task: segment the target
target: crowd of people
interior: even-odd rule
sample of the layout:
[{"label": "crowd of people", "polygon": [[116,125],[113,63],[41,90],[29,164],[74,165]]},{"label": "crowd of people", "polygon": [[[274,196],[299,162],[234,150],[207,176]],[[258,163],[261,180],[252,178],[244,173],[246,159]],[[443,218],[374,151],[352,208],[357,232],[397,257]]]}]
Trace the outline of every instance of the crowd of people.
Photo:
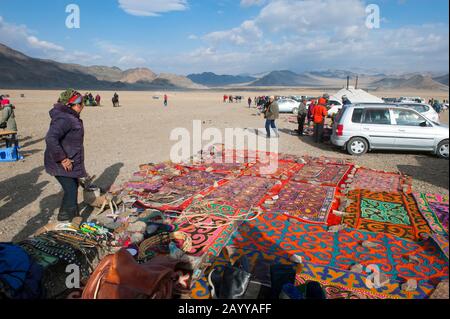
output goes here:
[{"label": "crowd of people", "polygon": [[243,98],[242,96],[237,96],[229,95],[229,96],[225,94],[223,97],[223,103],[241,103]]},{"label": "crowd of people", "polygon": [[[324,94],[321,98],[311,100],[309,104],[308,101],[304,96],[302,99],[297,114],[298,129],[297,133],[300,137],[305,135],[305,124],[309,127],[314,123],[314,140],[316,143],[320,143],[324,141],[324,133],[325,123],[328,113],[327,105],[330,98],[328,94]],[[250,96],[248,99],[249,107],[254,102],[259,112],[264,115],[267,138],[271,138],[271,131],[273,130],[276,137],[279,137],[278,128],[276,122],[279,118],[279,107],[275,96],[263,96],[259,97],[255,97],[253,101]],[[348,104],[349,100],[345,97],[343,97],[343,103]]]},{"label": "crowd of people", "polygon": [[94,97],[92,93],[85,93],[83,97],[83,102],[85,106],[100,106],[101,104],[101,96],[98,94]]}]

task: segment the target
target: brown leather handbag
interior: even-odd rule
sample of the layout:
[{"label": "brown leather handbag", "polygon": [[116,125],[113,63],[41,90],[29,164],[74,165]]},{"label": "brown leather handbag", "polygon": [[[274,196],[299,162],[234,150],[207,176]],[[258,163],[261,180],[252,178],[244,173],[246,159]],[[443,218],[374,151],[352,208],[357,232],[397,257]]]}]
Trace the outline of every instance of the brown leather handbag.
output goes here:
[{"label": "brown leather handbag", "polygon": [[173,290],[175,284],[176,278],[175,268],[179,262],[164,256],[158,256],[154,258],[146,264],[138,264],[127,250],[123,249],[113,255],[110,255],[104,258],[91,276],[82,294],[82,299],[168,299],[172,298]]}]

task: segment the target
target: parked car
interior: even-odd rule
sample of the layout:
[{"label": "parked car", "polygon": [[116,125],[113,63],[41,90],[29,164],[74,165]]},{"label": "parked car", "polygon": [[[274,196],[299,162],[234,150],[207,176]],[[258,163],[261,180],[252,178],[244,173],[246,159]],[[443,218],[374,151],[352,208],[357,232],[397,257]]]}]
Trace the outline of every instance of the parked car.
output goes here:
[{"label": "parked car", "polygon": [[280,99],[278,99],[277,102],[279,106],[279,112],[282,113],[290,113],[297,114],[299,109],[300,103],[292,99],[284,98]]},{"label": "parked car", "polygon": [[435,122],[439,122],[439,115],[430,105],[417,103],[401,103],[397,105],[400,107],[405,107],[413,109],[420,113],[424,116],[430,120]]},{"label": "parked car", "polygon": [[425,100],[423,98],[419,97],[400,97],[399,102],[404,103],[415,103],[424,104],[425,102]]},{"label": "parked car", "polygon": [[400,101],[400,99],[396,98],[382,98],[384,102],[389,104],[390,103],[399,103]]},{"label": "parked car", "polygon": [[335,119],[333,127],[331,140],[333,144],[346,150],[349,154],[357,156],[363,155],[370,150],[377,149],[408,150],[429,151],[437,155],[438,157],[448,159],[449,153],[449,131],[448,127],[432,121],[426,118],[414,109],[399,106],[395,104],[357,104],[344,106]]},{"label": "parked car", "polygon": [[329,100],[328,105],[327,103],[328,113],[328,117],[332,117],[336,114],[341,110],[343,105],[341,101],[335,100]]}]

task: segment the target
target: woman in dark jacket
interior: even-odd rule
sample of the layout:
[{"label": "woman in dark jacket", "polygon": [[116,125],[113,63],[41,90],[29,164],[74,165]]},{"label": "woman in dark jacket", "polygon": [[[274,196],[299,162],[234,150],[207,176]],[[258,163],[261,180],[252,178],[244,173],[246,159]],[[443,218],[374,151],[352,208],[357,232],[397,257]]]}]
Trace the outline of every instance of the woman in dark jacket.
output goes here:
[{"label": "woman in dark jacket", "polygon": [[51,121],[49,130],[46,136],[45,167],[47,173],[55,177],[63,188],[64,194],[58,217],[58,221],[70,221],[79,215],[78,206],[78,196],[79,179],[87,176],[84,163],[84,148],[83,144],[84,136],[84,129],[80,114],[83,109],[83,96],[79,93],[70,89],[62,93],[58,103],[53,108],[50,112]]}]

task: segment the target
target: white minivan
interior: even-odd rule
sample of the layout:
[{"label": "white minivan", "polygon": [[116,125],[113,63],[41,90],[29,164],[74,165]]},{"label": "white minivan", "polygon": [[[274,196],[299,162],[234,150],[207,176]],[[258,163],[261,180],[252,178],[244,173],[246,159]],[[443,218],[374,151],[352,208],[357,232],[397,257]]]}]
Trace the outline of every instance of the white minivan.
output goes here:
[{"label": "white minivan", "polygon": [[345,105],[335,118],[331,140],[334,145],[344,148],[350,155],[360,156],[373,149],[381,149],[427,151],[431,152],[442,158],[448,159],[449,153],[449,131],[448,126],[444,126],[425,117],[415,110],[410,108],[403,107],[393,104],[353,104],[355,105]]}]

